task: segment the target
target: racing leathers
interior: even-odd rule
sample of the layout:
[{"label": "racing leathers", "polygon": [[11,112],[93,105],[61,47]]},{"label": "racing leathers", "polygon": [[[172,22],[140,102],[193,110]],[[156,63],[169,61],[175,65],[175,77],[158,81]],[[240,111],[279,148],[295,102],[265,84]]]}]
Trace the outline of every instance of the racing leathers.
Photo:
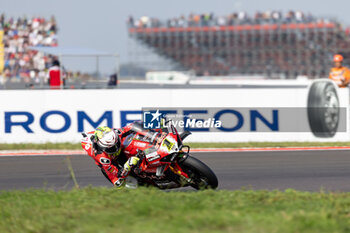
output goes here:
[{"label": "racing leathers", "polygon": [[329,77],[329,79],[333,80],[339,87],[343,88],[348,86],[350,82],[350,70],[346,67],[333,67],[330,72]]},{"label": "racing leathers", "polygon": [[91,138],[93,150],[93,158],[96,164],[100,167],[102,172],[108,180],[118,187],[122,187],[125,183],[125,179],[129,174],[131,170],[138,162],[139,158],[135,156],[131,156],[128,160],[123,152],[123,145],[121,145],[122,138],[123,138],[133,132],[130,131],[132,124],[129,124],[123,128],[117,129],[111,129],[108,127],[100,127],[96,129],[103,132],[113,130],[117,138],[115,143],[113,147],[108,148],[104,148],[100,146],[97,142],[99,139],[99,135],[94,134]]}]

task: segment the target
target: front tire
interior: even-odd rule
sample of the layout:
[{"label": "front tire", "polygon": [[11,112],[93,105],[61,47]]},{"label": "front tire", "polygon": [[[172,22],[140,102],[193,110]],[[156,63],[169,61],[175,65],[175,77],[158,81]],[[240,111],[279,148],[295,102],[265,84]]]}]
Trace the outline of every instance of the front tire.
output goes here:
[{"label": "front tire", "polygon": [[198,190],[201,189],[209,189],[207,188],[216,189],[218,186],[218,180],[214,172],[205,164],[199,160],[193,157],[189,156],[180,164],[180,165],[188,175],[192,178],[194,182],[190,185],[194,188]]}]

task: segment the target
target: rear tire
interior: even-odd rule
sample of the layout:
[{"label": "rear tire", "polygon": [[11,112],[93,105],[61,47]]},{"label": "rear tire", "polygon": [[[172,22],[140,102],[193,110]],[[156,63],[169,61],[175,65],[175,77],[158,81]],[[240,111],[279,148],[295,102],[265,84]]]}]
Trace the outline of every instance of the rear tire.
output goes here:
[{"label": "rear tire", "polygon": [[193,157],[189,156],[179,165],[187,172],[191,176],[194,176],[190,178],[192,178],[196,181],[195,184],[191,184],[192,187],[198,190],[201,189],[209,189],[207,188],[216,189],[218,186],[218,180],[214,172],[205,164],[199,160]]}]

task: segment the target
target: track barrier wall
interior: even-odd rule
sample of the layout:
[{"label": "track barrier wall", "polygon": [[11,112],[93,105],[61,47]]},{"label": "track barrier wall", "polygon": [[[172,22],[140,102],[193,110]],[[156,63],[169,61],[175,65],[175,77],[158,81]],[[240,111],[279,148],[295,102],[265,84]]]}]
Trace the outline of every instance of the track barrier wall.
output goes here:
[{"label": "track barrier wall", "polygon": [[[0,112],[0,139],[1,143],[79,142],[81,136],[80,132],[92,130],[99,125],[108,125],[114,127],[120,127],[133,121],[141,119],[141,111],[142,107],[163,108],[174,108],[201,109],[205,110],[209,108],[225,109],[248,108],[252,110],[267,107],[279,111],[283,108],[307,108],[310,103],[310,87],[279,88],[275,87],[264,87],[260,88],[212,88],[200,89],[196,88],[174,89],[124,89],[102,90],[29,90],[4,91],[0,92],[1,105]],[[348,113],[349,109],[349,88],[335,88],[331,90],[324,89],[318,91],[328,98],[323,101],[329,101],[329,91],[336,92],[339,107],[345,110],[346,114],[339,117],[340,125],[346,129],[341,132],[337,132],[333,135],[319,136],[309,130],[305,132],[282,132],[278,130],[270,130],[262,120],[254,122],[257,126],[254,131],[248,129],[252,121],[248,115],[242,114],[244,118],[244,124],[248,124],[246,132],[195,132],[185,140],[196,142],[235,142],[258,141],[350,141]],[[279,129],[290,123],[284,119],[283,113],[278,118]],[[268,113],[262,113],[266,121],[272,121],[272,115]]]}]

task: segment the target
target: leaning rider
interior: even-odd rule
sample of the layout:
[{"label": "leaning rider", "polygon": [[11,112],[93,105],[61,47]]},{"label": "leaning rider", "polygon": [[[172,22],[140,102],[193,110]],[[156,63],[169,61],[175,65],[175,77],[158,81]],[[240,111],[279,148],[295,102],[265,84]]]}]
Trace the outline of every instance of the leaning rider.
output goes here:
[{"label": "leaning rider", "polygon": [[126,177],[128,176],[131,170],[138,162],[139,158],[135,156],[130,157],[122,166],[124,160],[126,160],[123,154],[122,150],[121,139],[128,133],[132,126],[133,125],[129,125],[125,127],[120,129],[110,128],[106,126],[96,128],[94,135],[91,138],[92,143],[94,151],[94,155],[93,157],[96,163],[101,169],[102,172],[108,180],[112,182],[115,186],[120,187],[124,186]]}]

